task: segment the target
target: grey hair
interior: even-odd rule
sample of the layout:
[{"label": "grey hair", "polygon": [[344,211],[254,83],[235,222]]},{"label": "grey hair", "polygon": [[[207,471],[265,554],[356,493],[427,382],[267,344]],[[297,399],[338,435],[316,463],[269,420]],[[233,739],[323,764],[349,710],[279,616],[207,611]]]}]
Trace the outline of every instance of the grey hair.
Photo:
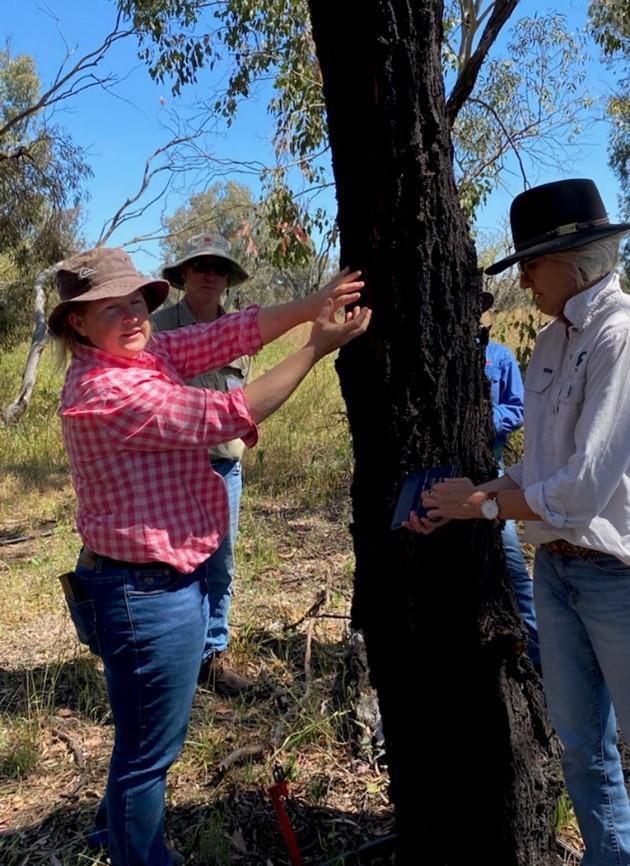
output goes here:
[{"label": "grey hair", "polygon": [[576,282],[577,286],[581,287],[598,279],[615,269],[618,261],[620,243],[623,233],[619,233],[600,240],[593,241],[583,246],[574,249],[548,254],[545,258],[556,261],[568,266]]}]

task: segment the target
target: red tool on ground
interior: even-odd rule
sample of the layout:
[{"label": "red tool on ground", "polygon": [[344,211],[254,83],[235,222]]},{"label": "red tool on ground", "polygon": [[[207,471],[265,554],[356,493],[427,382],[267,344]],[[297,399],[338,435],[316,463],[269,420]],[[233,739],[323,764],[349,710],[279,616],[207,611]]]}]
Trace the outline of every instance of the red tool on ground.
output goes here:
[{"label": "red tool on ground", "polygon": [[299,847],[295,833],[291,825],[286,809],[285,802],[288,797],[288,788],[286,774],[281,766],[275,766],[273,770],[274,784],[268,788],[268,792],[275,810],[280,829],[285,840],[292,866],[303,866],[303,859]]}]

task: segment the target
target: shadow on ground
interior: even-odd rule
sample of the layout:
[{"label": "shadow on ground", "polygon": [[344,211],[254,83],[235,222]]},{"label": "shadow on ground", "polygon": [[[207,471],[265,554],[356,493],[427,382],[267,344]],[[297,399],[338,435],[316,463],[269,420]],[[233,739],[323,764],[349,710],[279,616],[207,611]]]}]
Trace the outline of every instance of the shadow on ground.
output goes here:
[{"label": "shadow on ground", "polygon": [[[167,811],[167,832],[171,842],[186,858],[186,863],[207,866],[289,866],[291,862],[270,801],[264,793],[232,791],[212,806],[181,806]],[[392,844],[384,838],[391,830],[390,823],[367,813],[359,814],[305,804],[298,801],[288,801],[287,808],[296,835],[305,866],[388,866],[393,863]],[[97,858],[86,846],[84,840],[94,813],[94,805],[83,804],[54,811],[40,822],[0,837],[0,860],[4,866],[48,866],[52,861],[66,866],[82,863],[106,866],[105,854]],[[373,845],[362,854],[351,853],[380,837],[384,842],[377,847]]]}]

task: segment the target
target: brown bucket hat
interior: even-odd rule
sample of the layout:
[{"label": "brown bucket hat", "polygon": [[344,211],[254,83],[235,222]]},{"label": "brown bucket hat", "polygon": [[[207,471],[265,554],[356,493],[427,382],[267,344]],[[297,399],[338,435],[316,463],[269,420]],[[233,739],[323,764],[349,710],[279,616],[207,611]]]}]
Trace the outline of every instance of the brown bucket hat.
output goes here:
[{"label": "brown bucket hat", "polygon": [[78,254],[62,262],[56,274],[56,282],[60,300],[49,316],[48,325],[51,332],[57,336],[61,333],[61,327],[65,316],[74,303],[128,295],[137,290],[142,290],[150,314],[159,307],[167,297],[170,287],[166,280],[154,279],[144,276],[137,271],[129,255],[120,248],[98,247]]}]

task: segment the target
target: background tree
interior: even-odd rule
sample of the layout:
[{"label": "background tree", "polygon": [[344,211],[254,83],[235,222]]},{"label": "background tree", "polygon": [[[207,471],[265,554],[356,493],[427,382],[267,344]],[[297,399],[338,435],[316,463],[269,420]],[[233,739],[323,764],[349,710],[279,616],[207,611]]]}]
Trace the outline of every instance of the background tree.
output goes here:
[{"label": "background tree", "polygon": [[[592,101],[584,86],[586,53],[583,38],[568,31],[565,16],[556,12],[520,18],[511,29],[503,55],[487,59],[481,68],[474,87],[459,110],[453,126],[455,176],[461,203],[468,217],[473,220],[477,209],[500,183],[507,169],[520,176],[523,187],[529,186],[529,177],[540,164],[561,166],[576,143],[591,110]],[[475,40],[496,4],[457,0],[447,4],[445,11],[445,40],[442,55],[448,83],[454,76],[459,76],[472,57]],[[453,85],[452,96],[461,85],[461,77]]]},{"label": "background tree", "polygon": [[[616,92],[608,100],[607,110],[612,126],[609,151],[610,164],[619,179],[621,191],[620,200],[622,214],[626,219],[630,219],[630,76],[628,72],[630,60],[630,8],[626,0],[600,0],[590,4],[589,11],[593,33],[608,62],[618,72],[618,86]],[[627,288],[630,288],[630,245],[627,241],[624,245],[625,279]]]},{"label": "background tree", "polygon": [[3,264],[0,280],[0,334],[4,341],[23,337],[30,325],[31,315],[29,301],[34,275],[73,248],[77,236],[79,215],[78,199],[83,183],[90,173],[81,153],[63,130],[29,109],[39,101],[41,88],[32,56],[24,55],[13,57],[6,48],[0,52],[0,248]]},{"label": "background tree", "polygon": [[[263,197],[272,203],[271,233],[288,238],[287,226],[296,226],[307,233],[329,230],[333,222],[317,192],[330,186],[328,141],[320,72],[315,53],[307,0],[227,0],[208,9],[203,0],[162,0],[158,3],[119,0],[119,6],[141,36],[141,55],[155,79],[171,83],[175,92],[195,80],[204,64],[227,69],[226,91],[207,102],[207,112],[221,115],[230,123],[241,101],[256,92],[257,84],[264,79],[274,84],[268,108],[275,122],[276,167],[263,172]],[[567,30],[565,18],[557,12],[518,21],[503,54],[486,63],[456,120],[453,136],[456,153],[456,178],[468,217],[500,182],[500,177],[513,158],[526,185],[528,168],[539,163],[562,164],[571,141],[579,134],[591,103],[584,89],[584,51],[580,38]],[[442,15],[446,36],[442,56],[448,89],[461,87],[461,70],[472,67],[470,62],[485,23],[501,4],[491,0],[448,0]],[[289,250],[296,258],[300,252],[299,230]]]},{"label": "background tree", "polygon": [[[35,385],[39,360],[48,340],[46,325],[47,297],[58,262],[87,242],[79,234],[80,211],[78,201],[85,180],[91,173],[79,148],[75,146],[63,128],[52,123],[56,109],[92,87],[111,87],[119,81],[118,75],[102,72],[99,68],[107,53],[116,42],[134,35],[134,29],[121,26],[122,15],[119,11],[111,30],[96,47],[78,58],[68,51],[56,75],[47,87],[41,87],[32,58],[24,55],[13,58],[8,49],[0,53],[0,335],[4,342],[24,339],[30,323],[32,334],[20,390],[14,401],[0,410],[0,418],[6,423],[16,422],[27,408]],[[199,148],[198,141],[206,132],[207,122],[203,120],[193,125],[182,123],[175,113],[168,141],[148,157],[137,189],[127,197],[103,228],[97,244],[105,244],[117,229],[139,215],[164,195],[175,177],[202,169],[206,179],[217,164],[205,147]],[[163,183],[150,199],[148,194],[159,178]],[[142,239],[132,238],[129,245]],[[226,160],[221,170],[228,170]]]},{"label": "background tree", "polygon": [[303,296],[319,284],[329,264],[326,247],[317,253],[314,246],[305,237],[300,239],[301,253],[297,264],[290,254],[283,254],[282,247],[283,237],[271,231],[268,205],[255,202],[251,188],[235,181],[219,181],[203,192],[191,195],[188,202],[162,221],[167,236],[160,242],[165,262],[175,260],[182,252],[185,241],[190,236],[207,228],[218,232],[230,241],[233,253],[250,275],[249,280],[228,297],[228,303],[256,302],[266,304]]}]

